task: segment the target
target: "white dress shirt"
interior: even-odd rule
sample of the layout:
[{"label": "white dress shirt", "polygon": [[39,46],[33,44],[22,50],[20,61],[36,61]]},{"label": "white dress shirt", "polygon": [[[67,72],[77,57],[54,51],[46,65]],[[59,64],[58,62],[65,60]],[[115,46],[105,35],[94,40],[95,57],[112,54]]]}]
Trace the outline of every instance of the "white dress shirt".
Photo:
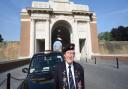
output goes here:
[{"label": "white dress shirt", "polygon": [[[71,68],[71,70],[72,74],[75,87],[76,89],[75,77],[74,72],[74,68],[73,64],[70,64]],[[69,83],[69,65],[66,61],[65,65],[66,63],[66,68],[68,80],[68,85]]]}]

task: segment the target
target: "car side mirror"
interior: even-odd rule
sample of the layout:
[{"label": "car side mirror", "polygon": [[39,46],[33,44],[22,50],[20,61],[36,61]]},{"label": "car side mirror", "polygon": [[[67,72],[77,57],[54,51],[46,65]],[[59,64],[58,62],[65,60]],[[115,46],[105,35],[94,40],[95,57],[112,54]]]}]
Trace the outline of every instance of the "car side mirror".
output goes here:
[{"label": "car side mirror", "polygon": [[29,69],[27,68],[23,68],[22,71],[24,73],[28,73]]}]

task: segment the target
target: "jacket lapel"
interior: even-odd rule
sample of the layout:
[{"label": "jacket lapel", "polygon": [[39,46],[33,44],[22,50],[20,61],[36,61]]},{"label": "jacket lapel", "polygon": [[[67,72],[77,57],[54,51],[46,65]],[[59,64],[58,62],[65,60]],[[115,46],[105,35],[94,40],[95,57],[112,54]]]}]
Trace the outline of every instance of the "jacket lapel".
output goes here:
[{"label": "jacket lapel", "polygon": [[79,71],[76,64],[75,65],[75,61],[73,64],[74,68],[74,74],[76,86],[76,89],[78,89],[79,76]]},{"label": "jacket lapel", "polygon": [[66,65],[64,61],[62,69],[63,73],[63,75],[62,79],[64,84],[63,87],[65,87],[65,89],[69,89],[68,80],[66,68]]}]

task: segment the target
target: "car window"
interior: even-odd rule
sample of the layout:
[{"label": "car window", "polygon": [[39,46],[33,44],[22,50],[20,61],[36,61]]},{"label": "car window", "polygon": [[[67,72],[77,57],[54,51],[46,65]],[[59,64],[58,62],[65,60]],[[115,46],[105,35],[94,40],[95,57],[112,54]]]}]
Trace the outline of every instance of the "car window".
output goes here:
[{"label": "car window", "polygon": [[63,58],[61,54],[53,53],[49,53],[51,54],[37,55],[32,58],[32,59],[30,67],[30,73],[37,72],[47,72],[51,70],[54,70],[56,64],[63,61]]}]

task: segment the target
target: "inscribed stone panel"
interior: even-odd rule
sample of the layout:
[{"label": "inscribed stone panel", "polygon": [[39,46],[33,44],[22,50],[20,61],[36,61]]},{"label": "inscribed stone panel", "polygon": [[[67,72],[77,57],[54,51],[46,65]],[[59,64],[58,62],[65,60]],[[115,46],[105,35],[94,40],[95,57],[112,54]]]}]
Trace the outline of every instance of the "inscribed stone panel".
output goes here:
[{"label": "inscribed stone panel", "polygon": [[44,21],[37,21],[36,24],[36,37],[39,38],[45,38],[46,28],[46,22]]}]

